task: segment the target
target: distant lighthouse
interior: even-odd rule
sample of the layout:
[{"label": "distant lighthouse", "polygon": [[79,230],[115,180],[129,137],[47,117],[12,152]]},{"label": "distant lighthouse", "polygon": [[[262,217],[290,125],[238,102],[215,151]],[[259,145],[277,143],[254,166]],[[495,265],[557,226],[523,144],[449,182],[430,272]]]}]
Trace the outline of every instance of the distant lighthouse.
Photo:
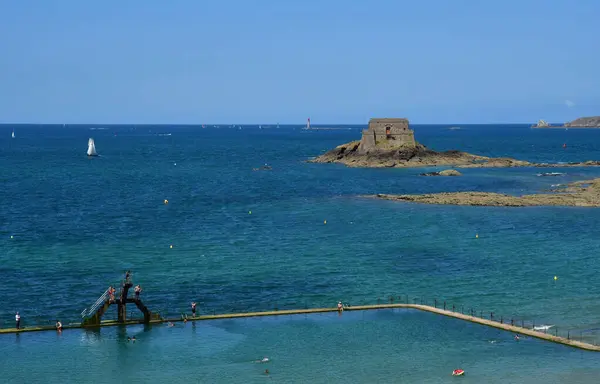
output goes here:
[{"label": "distant lighthouse", "polygon": [[307,123],[306,127],[302,128],[305,130],[310,130],[311,128],[310,122],[310,118],[307,119]]}]

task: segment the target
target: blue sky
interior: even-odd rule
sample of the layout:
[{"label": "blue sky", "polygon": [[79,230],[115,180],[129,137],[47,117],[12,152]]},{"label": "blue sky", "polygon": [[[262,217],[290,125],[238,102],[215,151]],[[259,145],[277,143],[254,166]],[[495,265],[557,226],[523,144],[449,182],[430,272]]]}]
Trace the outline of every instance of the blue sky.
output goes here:
[{"label": "blue sky", "polygon": [[368,1],[196,0],[146,1],[6,0],[0,4],[0,122],[75,123],[304,123],[309,116],[313,123],[366,123],[370,117],[407,117],[414,123],[477,123],[532,122],[541,118],[558,123],[581,116],[600,115],[600,0],[508,0],[498,1],[470,0]]}]

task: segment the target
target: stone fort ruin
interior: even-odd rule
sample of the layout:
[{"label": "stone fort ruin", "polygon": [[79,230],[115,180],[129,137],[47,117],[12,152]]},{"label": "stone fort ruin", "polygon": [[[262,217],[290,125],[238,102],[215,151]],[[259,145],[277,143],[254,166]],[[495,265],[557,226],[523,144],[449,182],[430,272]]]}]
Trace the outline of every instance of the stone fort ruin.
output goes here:
[{"label": "stone fort ruin", "polygon": [[364,153],[377,148],[382,148],[389,149],[397,147],[401,147],[407,149],[416,147],[416,142],[414,138],[414,132],[409,127],[408,119],[402,118],[372,118],[369,122],[368,129],[363,130],[361,140],[358,149],[358,153]]}]

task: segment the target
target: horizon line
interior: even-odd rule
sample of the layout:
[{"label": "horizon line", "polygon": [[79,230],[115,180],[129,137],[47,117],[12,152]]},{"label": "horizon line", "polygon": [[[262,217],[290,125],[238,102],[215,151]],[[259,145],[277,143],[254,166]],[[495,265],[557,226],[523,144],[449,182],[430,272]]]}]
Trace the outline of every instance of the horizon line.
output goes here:
[{"label": "horizon line", "polygon": [[[213,126],[258,126],[262,125],[267,126],[304,126],[307,124],[301,123],[238,123],[240,122],[232,123],[172,123],[100,123],[96,122],[88,123],[45,123],[23,122],[0,122],[0,126],[36,125],[45,126],[88,126],[92,125],[105,126],[182,126],[199,127],[204,126],[208,127]],[[457,122],[441,123],[413,123],[409,121],[409,125],[518,125],[535,124],[535,122],[520,122],[476,123],[461,123]],[[362,126],[368,125],[368,122],[360,123],[338,123],[330,122],[328,123],[316,123],[310,125],[317,127],[331,125],[339,125]],[[564,122],[559,123],[564,125]]]}]

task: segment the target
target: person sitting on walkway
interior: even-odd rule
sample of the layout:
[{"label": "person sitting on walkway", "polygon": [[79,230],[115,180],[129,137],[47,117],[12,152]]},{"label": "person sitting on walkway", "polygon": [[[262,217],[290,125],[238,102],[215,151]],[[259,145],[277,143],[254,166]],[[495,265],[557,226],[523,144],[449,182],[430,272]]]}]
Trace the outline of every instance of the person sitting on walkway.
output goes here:
[{"label": "person sitting on walkway", "polygon": [[61,322],[58,320],[57,319],[56,326],[57,331],[60,331],[58,332],[62,331],[63,327]]},{"label": "person sitting on walkway", "polygon": [[343,305],[341,301],[339,303],[338,301],[337,308],[338,312],[343,312]]}]

